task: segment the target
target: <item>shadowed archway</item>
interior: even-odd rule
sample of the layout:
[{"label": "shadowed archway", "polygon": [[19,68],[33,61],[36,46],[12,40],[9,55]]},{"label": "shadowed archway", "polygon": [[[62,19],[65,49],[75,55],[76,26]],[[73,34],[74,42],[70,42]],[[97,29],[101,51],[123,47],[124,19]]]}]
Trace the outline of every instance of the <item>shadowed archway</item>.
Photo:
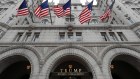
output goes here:
[{"label": "shadowed archway", "polygon": [[0,69],[0,79],[29,79],[31,71],[31,65],[29,61],[24,57],[23,56],[15,55],[17,56],[12,56],[4,59],[0,61],[1,68]]},{"label": "shadowed archway", "polygon": [[120,55],[116,57],[115,57],[111,63],[110,69],[111,68],[112,79],[140,79],[140,75],[139,77],[140,73],[139,70],[137,68],[139,64],[140,66],[140,63],[138,63],[138,59],[135,58],[131,56],[127,55]]},{"label": "shadowed archway", "polygon": [[89,78],[87,79],[92,79],[93,77],[92,73],[85,62],[81,59],[79,57],[71,55],[67,56],[65,56],[58,60],[58,61],[53,68],[51,72],[50,77],[49,79],[85,79]]}]

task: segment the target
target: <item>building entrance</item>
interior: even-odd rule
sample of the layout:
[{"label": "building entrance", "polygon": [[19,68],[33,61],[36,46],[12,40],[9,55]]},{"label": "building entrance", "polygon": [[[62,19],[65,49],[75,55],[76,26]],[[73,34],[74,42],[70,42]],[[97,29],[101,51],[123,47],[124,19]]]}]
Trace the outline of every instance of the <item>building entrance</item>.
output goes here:
[{"label": "building entrance", "polygon": [[13,57],[9,57],[1,61],[0,62],[0,67],[1,65],[0,70],[0,79],[29,79],[31,70],[31,65],[29,61],[25,58],[21,56],[11,56]]},{"label": "building entrance", "polygon": [[55,68],[53,72],[51,72],[50,77],[50,79],[92,79],[92,73],[87,70],[82,64],[74,61],[67,61],[65,62],[64,62],[59,65]]},{"label": "building entrance", "polygon": [[119,55],[121,56],[117,56],[111,63],[111,69],[112,79],[140,79],[140,75],[139,77],[140,74],[140,71],[138,69],[140,64],[138,62],[139,60],[133,57],[126,55]]}]

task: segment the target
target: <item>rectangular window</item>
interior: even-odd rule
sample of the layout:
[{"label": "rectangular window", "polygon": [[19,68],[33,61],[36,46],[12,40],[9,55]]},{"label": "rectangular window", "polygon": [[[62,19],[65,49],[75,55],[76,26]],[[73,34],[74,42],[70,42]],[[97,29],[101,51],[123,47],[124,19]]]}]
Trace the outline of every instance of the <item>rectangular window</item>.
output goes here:
[{"label": "rectangular window", "polygon": [[19,32],[16,36],[15,40],[13,41],[18,42],[20,41],[23,34],[23,32]]},{"label": "rectangular window", "polygon": [[82,41],[82,32],[76,32],[76,41]]},{"label": "rectangular window", "polygon": [[127,41],[127,39],[123,33],[121,32],[117,32],[118,35],[121,41]]},{"label": "rectangular window", "polygon": [[109,39],[106,33],[107,32],[101,32],[101,35],[104,41],[109,41]]},{"label": "rectangular window", "polygon": [[35,32],[37,33],[34,33],[32,40],[33,41],[35,42],[38,41],[40,33],[39,32]]},{"label": "rectangular window", "polygon": [[31,40],[31,32],[27,32],[23,40],[25,42],[27,42]]},{"label": "rectangular window", "polygon": [[110,36],[112,41],[118,41],[118,40],[114,32],[109,32]]},{"label": "rectangular window", "polygon": [[139,15],[140,15],[140,8],[132,8],[133,11]]},{"label": "rectangular window", "polygon": [[0,8],[0,14],[2,14],[9,8]]},{"label": "rectangular window", "polygon": [[74,20],[75,22],[75,18],[74,15],[69,16],[71,15],[65,17],[65,23],[70,23],[68,22],[75,23]]},{"label": "rectangular window", "polygon": [[68,39],[73,39],[73,32],[68,32]]},{"label": "rectangular window", "polygon": [[90,22],[90,23],[97,24],[98,22],[98,20],[96,19],[92,19]]},{"label": "rectangular window", "polygon": [[60,40],[64,40],[65,38],[65,32],[59,32],[59,38]]}]

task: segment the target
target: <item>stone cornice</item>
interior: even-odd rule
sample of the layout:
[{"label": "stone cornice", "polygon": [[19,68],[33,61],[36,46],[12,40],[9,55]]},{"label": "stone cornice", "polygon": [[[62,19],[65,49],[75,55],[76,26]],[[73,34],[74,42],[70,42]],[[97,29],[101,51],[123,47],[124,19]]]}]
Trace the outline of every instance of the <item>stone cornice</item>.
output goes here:
[{"label": "stone cornice", "polygon": [[24,46],[23,45],[31,46],[35,46],[39,47],[37,46],[41,47],[39,46],[46,47],[44,46],[56,47],[62,45],[81,45],[86,47],[87,45],[87,47],[94,46],[101,47],[99,46],[105,47],[103,46],[114,45],[123,45],[121,44],[125,45],[138,46],[140,46],[140,42],[60,42],[62,43],[58,42],[50,43],[51,42],[46,43],[48,42],[44,43],[45,42],[39,43],[30,43],[32,42],[28,43],[24,43],[18,42],[20,43],[0,43],[0,47],[4,47],[15,46],[20,45]]},{"label": "stone cornice", "polygon": [[132,30],[133,29],[139,26],[140,26],[140,22],[137,22],[129,26]]},{"label": "stone cornice", "polygon": [[[99,30],[108,30],[110,27],[113,31],[113,29],[130,29],[130,27],[125,25],[105,25],[101,24],[103,25],[81,25],[83,26],[79,25],[71,25],[73,26],[73,30],[76,29],[83,30],[81,29],[86,29]],[[25,30],[30,30],[28,29],[36,30],[40,29],[41,31],[41,29],[45,30],[50,29],[55,29],[53,30],[57,29],[55,30],[62,29],[67,29],[67,26],[69,25],[56,25],[58,26],[55,25],[51,26],[53,25],[42,26],[44,25],[40,26],[42,25],[35,27],[37,26],[32,26],[32,27],[28,25],[24,26],[22,25],[18,26],[20,25],[16,25],[12,27],[9,28],[13,30],[21,29],[22,31],[22,29]]]},{"label": "stone cornice", "polygon": [[[140,22],[137,22],[131,25],[113,25],[105,23],[96,24],[90,25],[92,24],[88,25],[73,25],[72,23],[73,29],[81,29],[79,30],[85,29],[100,30],[108,30],[110,27],[113,31],[113,29],[133,29],[139,26],[140,26]],[[10,28],[11,29],[15,30],[14,29],[16,30],[19,29],[23,30],[21,29],[25,30],[29,30],[30,29],[34,30],[38,29],[36,30],[41,29],[46,29],[44,30],[51,29],[57,29],[55,30],[60,29],[67,29],[67,26],[70,24],[62,25],[39,25],[33,24],[32,26],[30,25],[14,25],[11,27]],[[9,26],[3,23],[0,23],[0,25],[4,27],[8,28],[10,27]]]}]

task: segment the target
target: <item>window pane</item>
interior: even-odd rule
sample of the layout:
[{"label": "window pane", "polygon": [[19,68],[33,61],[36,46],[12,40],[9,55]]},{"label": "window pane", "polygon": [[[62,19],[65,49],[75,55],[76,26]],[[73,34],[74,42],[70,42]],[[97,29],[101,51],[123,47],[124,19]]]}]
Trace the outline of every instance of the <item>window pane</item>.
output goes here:
[{"label": "window pane", "polygon": [[107,32],[101,32],[101,35],[104,41],[109,41],[109,39],[106,33]]},{"label": "window pane", "polygon": [[80,32],[76,32],[76,36],[82,36],[82,33]]},{"label": "window pane", "polygon": [[127,41],[127,40],[123,33],[121,32],[117,32],[118,36],[119,36],[121,41]]},{"label": "window pane", "polygon": [[26,33],[26,34],[23,41],[27,41],[31,40],[31,32],[30,32]]},{"label": "window pane", "polygon": [[20,41],[23,34],[22,32],[21,32],[17,34],[15,40],[17,42],[19,42]]},{"label": "window pane", "polygon": [[66,16],[65,20],[67,21],[65,22],[70,22],[70,18],[71,20],[71,22],[74,22],[75,18],[72,14],[71,17],[70,16]]},{"label": "window pane", "polygon": [[60,40],[65,39],[65,32],[59,32],[59,36]]},{"label": "window pane", "polygon": [[40,33],[34,33],[34,35],[32,41],[36,42],[37,41],[38,41]]},{"label": "window pane", "polygon": [[68,38],[71,39],[73,38],[73,32],[68,32]]},{"label": "window pane", "polygon": [[118,41],[118,40],[114,32],[109,32],[110,36],[112,41]]},{"label": "window pane", "polygon": [[76,40],[78,41],[82,41],[82,32],[76,32]]}]

